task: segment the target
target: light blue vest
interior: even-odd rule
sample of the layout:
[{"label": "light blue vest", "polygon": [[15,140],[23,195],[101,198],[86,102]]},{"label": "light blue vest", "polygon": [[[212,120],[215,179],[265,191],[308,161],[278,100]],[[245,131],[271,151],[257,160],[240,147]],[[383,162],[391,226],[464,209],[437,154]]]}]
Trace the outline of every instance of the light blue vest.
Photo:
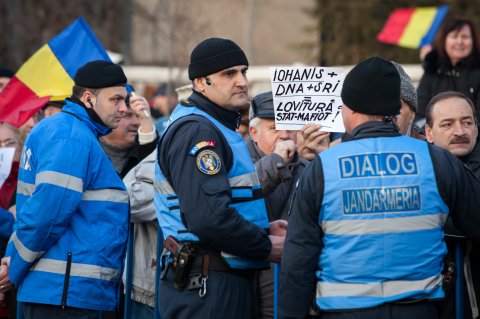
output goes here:
[{"label": "light blue vest", "polygon": [[[234,207],[245,219],[257,225],[261,228],[268,228],[267,212],[263,198],[257,198],[256,194],[260,194],[261,190],[256,170],[245,144],[240,134],[229,129],[211,116],[195,107],[188,107],[177,105],[167,125],[167,130],[173,122],[189,115],[200,115],[210,120],[222,133],[228,142],[233,154],[233,164],[228,173],[228,179],[232,193],[232,202],[230,206]],[[198,237],[186,229],[181,217],[177,195],[163,174],[156,160],[154,187],[155,191],[154,200],[156,212],[164,237],[173,236],[181,241],[198,241]],[[235,269],[257,269],[268,268],[268,262],[250,260],[222,252],[223,256],[231,267]]]},{"label": "light blue vest", "polygon": [[320,154],[325,178],[325,187],[319,223],[324,233],[324,244],[317,268],[317,303],[320,308],[329,310],[366,308],[402,299],[443,298],[442,281],[443,258],[447,252],[443,237],[443,227],[448,214],[448,208],[439,194],[427,143],[403,136],[392,138],[370,138],[343,143]]}]

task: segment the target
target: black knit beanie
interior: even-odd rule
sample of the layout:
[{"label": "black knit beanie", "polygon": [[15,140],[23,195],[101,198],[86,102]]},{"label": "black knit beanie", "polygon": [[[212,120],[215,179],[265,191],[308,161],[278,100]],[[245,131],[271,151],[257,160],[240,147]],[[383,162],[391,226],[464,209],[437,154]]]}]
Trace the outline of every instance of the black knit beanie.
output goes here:
[{"label": "black knit beanie", "polygon": [[345,78],[341,94],[341,97],[344,104],[353,111],[370,115],[381,115],[388,116],[399,114],[401,106],[400,95],[400,75],[393,63],[377,56],[366,59],[361,62],[350,71]]},{"label": "black knit beanie", "polygon": [[126,86],[127,79],[121,67],[118,65],[108,61],[96,60],[87,63],[78,69],[74,79],[74,83],[79,86],[92,89],[119,86]]},{"label": "black knit beanie", "polygon": [[235,43],[231,40],[218,38],[210,38],[203,41],[194,48],[191,54],[190,62],[188,71],[190,80],[194,80],[196,78],[210,75],[233,66],[242,65],[248,66],[249,64],[246,56],[242,49]]}]

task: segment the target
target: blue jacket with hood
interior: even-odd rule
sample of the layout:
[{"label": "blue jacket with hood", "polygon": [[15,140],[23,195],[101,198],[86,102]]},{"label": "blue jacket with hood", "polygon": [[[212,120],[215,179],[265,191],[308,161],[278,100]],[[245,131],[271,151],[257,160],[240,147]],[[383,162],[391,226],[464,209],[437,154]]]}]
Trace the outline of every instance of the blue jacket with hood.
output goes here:
[{"label": "blue jacket with hood", "polygon": [[128,196],[123,183],[99,144],[98,137],[110,132],[109,128],[92,120],[84,107],[68,100],[63,112],[42,121],[33,129],[24,146],[20,166],[17,193],[17,220],[7,250],[7,256],[11,256],[9,274],[12,283],[18,287],[18,301],[25,302],[66,306],[98,310],[114,310],[117,303],[118,287],[120,281],[128,232],[129,216],[129,205]]}]

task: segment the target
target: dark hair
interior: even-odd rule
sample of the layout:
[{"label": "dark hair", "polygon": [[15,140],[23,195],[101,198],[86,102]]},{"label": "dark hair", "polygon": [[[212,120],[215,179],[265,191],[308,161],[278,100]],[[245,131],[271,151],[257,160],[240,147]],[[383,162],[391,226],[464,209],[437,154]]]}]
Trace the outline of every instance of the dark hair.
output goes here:
[{"label": "dark hair", "polygon": [[463,93],[455,91],[447,91],[438,94],[433,97],[428,104],[426,108],[426,124],[432,127],[433,125],[432,113],[433,111],[434,105],[440,101],[445,100],[451,98],[457,98],[464,99],[472,109],[472,113],[475,123],[477,123],[476,111],[475,106],[471,100],[466,96]]},{"label": "dark hair", "polygon": [[434,50],[438,53],[441,59],[446,60],[450,60],[445,49],[445,44],[448,33],[455,31],[460,31],[464,26],[468,26],[470,29],[472,37],[472,50],[470,54],[467,58],[471,60],[476,64],[480,64],[480,60],[479,56],[480,52],[479,45],[476,28],[474,24],[471,20],[459,17],[454,17],[444,21],[438,33],[437,32],[433,46]]},{"label": "dark hair", "polygon": [[74,85],[72,91],[72,96],[78,98],[76,99],[81,99],[85,91],[89,91],[93,93],[96,97],[100,91],[100,89],[94,89],[82,87],[83,86]]}]

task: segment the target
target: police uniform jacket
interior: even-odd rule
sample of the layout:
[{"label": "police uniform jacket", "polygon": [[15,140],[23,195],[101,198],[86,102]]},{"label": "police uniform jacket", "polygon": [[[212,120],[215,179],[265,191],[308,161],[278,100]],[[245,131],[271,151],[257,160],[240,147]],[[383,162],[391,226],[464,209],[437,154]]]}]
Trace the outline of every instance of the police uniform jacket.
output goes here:
[{"label": "police uniform jacket", "polygon": [[[351,188],[346,184],[325,184],[325,176],[340,176],[341,172],[324,171],[324,167],[337,162],[339,158],[328,155],[337,153],[338,146],[321,154],[305,171],[300,181],[289,220],[289,224],[282,262],[280,297],[280,318],[303,318],[317,295],[317,303],[326,311],[354,310],[405,299],[437,298],[442,296],[440,274],[442,269],[441,262],[446,250],[442,241],[444,220],[449,212],[458,228],[477,241],[480,235],[480,215],[476,213],[480,201],[478,192],[480,184],[471,171],[465,169],[462,163],[446,150],[406,137],[402,137],[391,123],[370,122],[357,127],[352,133],[352,141],[346,142],[353,151],[354,156],[391,148],[399,141],[411,145],[416,157],[416,172],[406,163],[406,168],[397,167],[391,172],[383,171],[382,175],[393,173],[400,176],[385,177],[377,176],[380,183],[379,193],[392,191],[386,185],[391,183],[400,185],[402,193],[420,188],[422,196],[418,200],[406,201],[416,197],[396,197],[397,201],[389,203],[397,210],[389,212],[383,205],[361,215],[350,216],[334,211],[324,211],[322,205],[326,199],[330,206],[338,197],[344,205],[350,205],[347,213],[363,213],[350,202],[346,203],[344,195],[355,193],[355,186],[371,193],[376,190],[374,174],[368,178],[351,178]],[[395,213],[398,217],[383,224],[374,213],[390,218],[389,214]],[[422,240],[432,242],[430,253]],[[401,163],[394,160],[396,151],[392,149],[391,163]],[[359,145],[371,146],[358,153]],[[398,155],[404,152],[405,146],[399,145]],[[430,183],[423,185],[423,178],[430,178]],[[418,181],[420,185],[401,184]],[[410,261],[408,256],[421,256]],[[420,291],[414,291],[416,286],[421,286]],[[339,220],[327,219],[333,215]],[[388,245],[397,242],[400,247]],[[386,265],[397,265],[390,269]],[[384,249],[370,249],[378,246]],[[332,242],[336,249],[332,251]],[[386,227],[382,232],[379,227]],[[349,152],[344,150],[343,156]],[[399,193],[398,187],[393,189]],[[405,222],[411,218],[413,222]]]},{"label": "police uniform jacket", "polygon": [[109,128],[92,120],[83,106],[68,100],[64,110],[57,115],[41,121],[32,131],[25,144],[22,155],[17,190],[17,221],[6,253],[12,257],[9,272],[12,283],[18,287],[18,300],[22,302],[68,306],[96,310],[114,310],[118,300],[118,286],[122,273],[129,222],[129,205],[128,196],[123,183],[99,144],[98,136],[111,132]]},{"label": "police uniform jacket", "polygon": [[[216,250],[240,257],[258,261],[265,260],[270,253],[271,245],[267,232],[259,226],[243,217],[232,204],[232,189],[229,183],[228,173],[234,162],[234,155],[224,135],[212,121],[203,116],[192,114],[172,123],[162,137],[158,149],[158,164],[164,176],[175,192],[177,198],[183,225],[202,244]],[[199,93],[195,92],[189,97],[189,104],[180,105],[185,108],[195,107],[217,121],[227,130],[234,132],[240,120],[240,114],[220,107]],[[205,151],[215,158],[215,164],[210,167],[204,165],[200,154]],[[159,222],[164,218],[159,215]],[[164,230],[164,236],[169,232]],[[174,112],[182,108],[177,107]]]}]

